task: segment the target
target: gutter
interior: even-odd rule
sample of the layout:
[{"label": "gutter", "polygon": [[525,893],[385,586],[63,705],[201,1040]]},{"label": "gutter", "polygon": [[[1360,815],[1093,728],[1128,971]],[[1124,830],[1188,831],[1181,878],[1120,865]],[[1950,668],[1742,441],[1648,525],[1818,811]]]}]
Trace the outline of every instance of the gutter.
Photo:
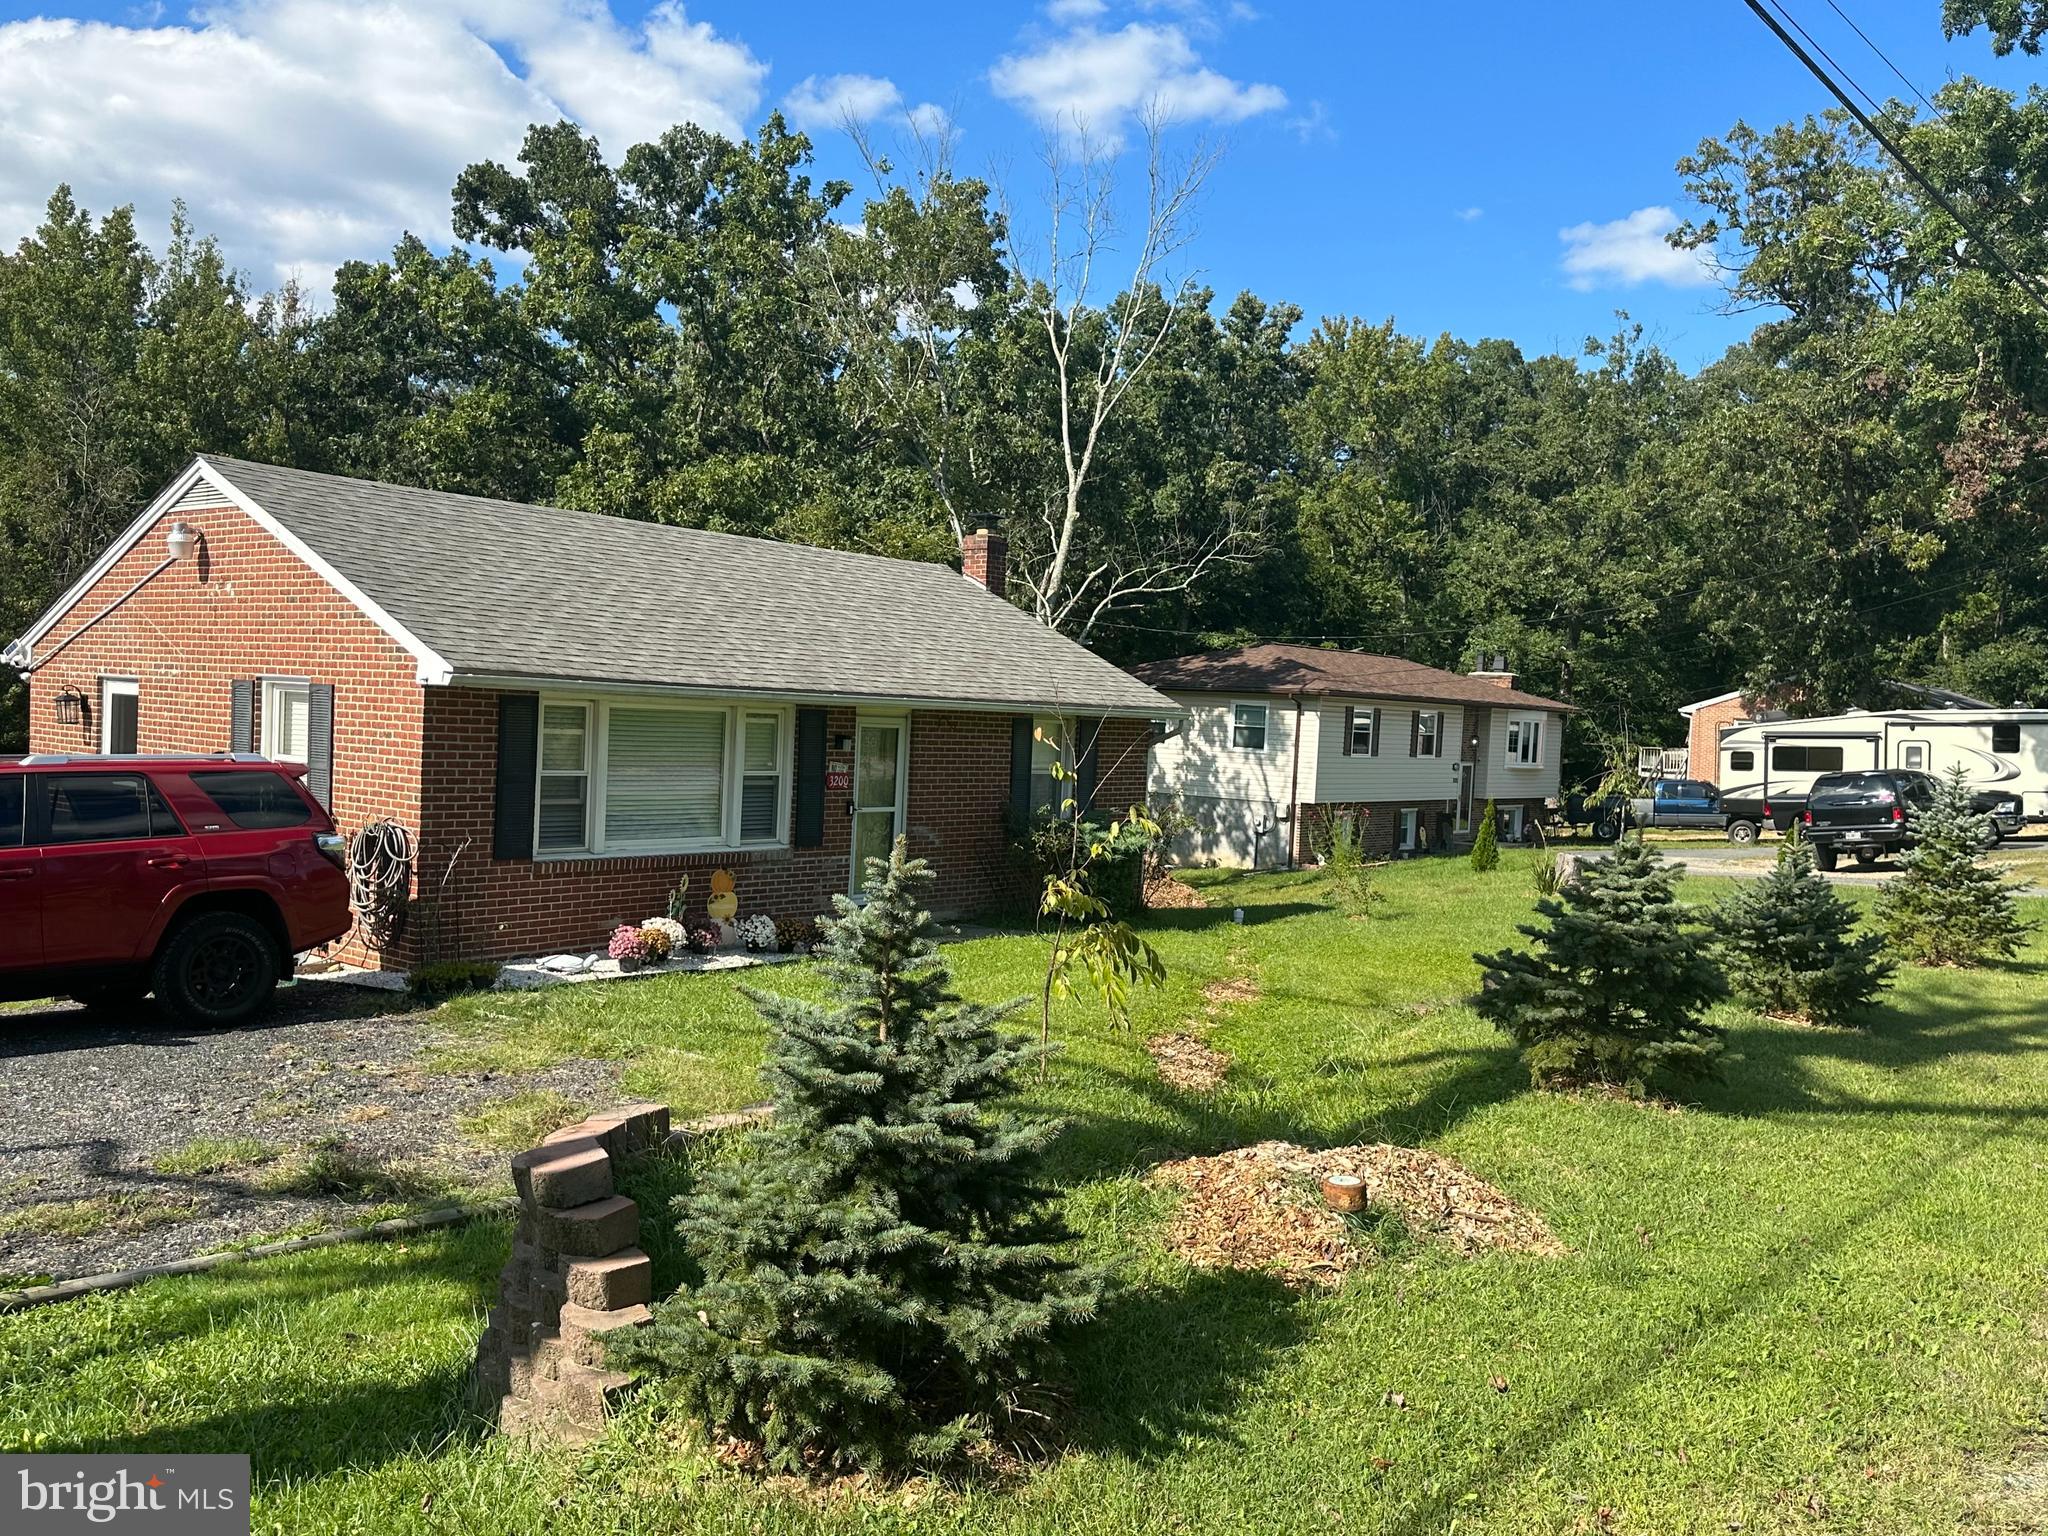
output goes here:
[{"label": "gutter", "polygon": [[702,686],[685,683],[631,682],[600,678],[453,672],[444,681],[449,686],[543,692],[566,691],[748,701],[899,710],[940,710],[997,714],[1042,713],[1097,716],[1117,719],[1186,721],[1190,710],[1160,694],[1158,705],[1103,705],[1076,699],[998,699],[872,695],[842,691],[811,691]]}]

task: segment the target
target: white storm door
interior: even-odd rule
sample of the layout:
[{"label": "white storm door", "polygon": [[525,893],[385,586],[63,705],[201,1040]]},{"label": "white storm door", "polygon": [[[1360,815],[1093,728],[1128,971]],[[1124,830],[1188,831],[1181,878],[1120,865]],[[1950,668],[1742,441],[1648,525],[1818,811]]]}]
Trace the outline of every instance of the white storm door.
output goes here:
[{"label": "white storm door", "polygon": [[887,859],[895,840],[902,832],[907,782],[908,717],[860,718],[856,725],[856,749],[850,812],[853,823],[849,890],[857,894],[864,883],[867,859]]}]

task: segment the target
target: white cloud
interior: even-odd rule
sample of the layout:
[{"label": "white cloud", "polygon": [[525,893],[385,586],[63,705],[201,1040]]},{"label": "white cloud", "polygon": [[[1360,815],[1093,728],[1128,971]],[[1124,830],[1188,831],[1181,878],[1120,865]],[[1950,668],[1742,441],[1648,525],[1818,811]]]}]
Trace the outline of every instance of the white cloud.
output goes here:
[{"label": "white cloud", "polygon": [[798,84],[783,100],[783,108],[796,125],[815,132],[890,118],[907,122],[916,133],[931,135],[947,127],[948,118],[944,110],[929,102],[907,107],[899,87],[886,78],[860,74],[843,74],[826,77],[810,76]]},{"label": "white cloud", "polygon": [[1484,208],[1474,205],[1455,210],[1454,216],[1461,221],[1468,222],[1473,222],[1481,218],[1484,213]]},{"label": "white cloud", "polygon": [[0,245],[8,246],[35,227],[50,189],[64,180],[94,213],[133,201],[146,230],[160,234],[172,198],[186,198],[197,228],[220,236],[229,255],[265,285],[293,275],[318,292],[339,260],[380,253],[404,229],[449,240],[449,189],[462,166],[480,158],[512,159],[527,124],[574,117],[614,155],[682,120],[732,135],[744,132],[757,108],[767,68],[742,43],[689,20],[680,4],[662,4],[631,27],[616,22],[603,0],[242,0],[199,13],[193,25],[148,26],[38,19],[0,25]]},{"label": "white cloud", "polygon": [[1238,82],[1204,65],[1180,27],[1132,22],[1120,30],[1105,33],[1084,25],[1033,52],[1002,57],[991,71],[990,81],[997,94],[1026,110],[1046,125],[1083,128],[1106,141],[1118,140],[1130,116],[1154,104],[1171,120],[1235,122],[1286,107],[1286,96],[1276,85]]},{"label": "white cloud", "polygon": [[1339,136],[1329,122],[1327,109],[1320,99],[1309,102],[1307,111],[1288,119],[1288,125],[1295,133],[1299,141],[1304,144],[1315,142],[1334,142]]},{"label": "white cloud", "polygon": [[1664,237],[1680,223],[1675,212],[1667,206],[1651,206],[1634,211],[1624,218],[1603,223],[1586,222],[1560,229],[1559,237],[1567,246],[1561,262],[1570,286],[1583,291],[1610,283],[1632,286],[1651,281],[1677,287],[1706,286],[1716,280],[1704,253],[1672,247]]},{"label": "white cloud", "polygon": [[1047,16],[1057,22],[1064,23],[1091,20],[1104,14],[1108,8],[1106,0],[1048,0],[1045,9]]}]

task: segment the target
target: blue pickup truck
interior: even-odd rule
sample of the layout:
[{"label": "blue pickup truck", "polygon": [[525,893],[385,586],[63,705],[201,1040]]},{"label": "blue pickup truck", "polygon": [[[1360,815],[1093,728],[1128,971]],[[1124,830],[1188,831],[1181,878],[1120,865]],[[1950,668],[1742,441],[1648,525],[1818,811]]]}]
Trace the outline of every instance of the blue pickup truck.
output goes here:
[{"label": "blue pickup truck", "polygon": [[1625,827],[1703,828],[1721,831],[1729,827],[1729,814],[1723,809],[1715,786],[1697,779],[1659,778],[1647,782],[1647,795],[1626,799],[1611,797],[1597,800],[1568,797],[1563,820],[1572,825],[1591,825],[1595,836],[1608,842],[1617,838]]}]

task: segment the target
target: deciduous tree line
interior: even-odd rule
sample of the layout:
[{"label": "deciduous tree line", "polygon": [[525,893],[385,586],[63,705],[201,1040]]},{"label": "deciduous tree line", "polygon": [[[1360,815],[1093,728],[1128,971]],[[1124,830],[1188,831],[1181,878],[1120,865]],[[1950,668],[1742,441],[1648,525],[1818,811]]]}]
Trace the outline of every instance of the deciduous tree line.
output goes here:
[{"label": "deciduous tree line", "polygon": [[[1942,682],[1998,701],[2048,702],[2048,313],[1843,118],[1831,115],[1709,139],[1677,169],[1700,212],[1674,236],[1721,263],[1730,304],[1760,317],[1751,339],[1689,376],[1625,322],[1575,358],[1334,316],[1308,328],[1296,306],[1244,293],[1229,302],[1173,274],[1192,259],[1186,214],[1210,162],[1170,163],[1155,138],[1144,184],[1110,196],[1105,162],[1082,151],[1056,157],[1029,218],[927,141],[896,163],[870,152],[868,187],[814,179],[810,143],[774,117],[746,144],[683,125],[611,162],[572,124],[534,127],[516,165],[472,164],[453,185],[455,231],[489,258],[403,239],[386,259],[345,264],[317,313],[290,290],[258,296],[180,210],[167,250],[148,250],[125,208],[95,218],[59,188],[38,231],[0,261],[0,633],[16,635],[194,451],[210,451],[592,511],[937,560],[954,557],[960,532],[998,522],[1012,542],[1012,598],[1120,661],[1269,637],[1320,639],[1456,667],[1504,651],[1530,686],[1580,704],[1571,759],[1583,770],[1612,739],[1677,739],[1676,705],[1742,683],[1771,685],[1815,709],[1878,701],[1887,678]],[[1935,96],[1936,113],[1892,107],[1886,127],[2021,274],[2048,274],[2048,94],[2014,95],[1964,79]],[[2034,7],[1948,3],[1948,25],[1993,24],[1995,47],[2039,44]],[[23,739],[22,691],[0,694],[0,746]]]}]

